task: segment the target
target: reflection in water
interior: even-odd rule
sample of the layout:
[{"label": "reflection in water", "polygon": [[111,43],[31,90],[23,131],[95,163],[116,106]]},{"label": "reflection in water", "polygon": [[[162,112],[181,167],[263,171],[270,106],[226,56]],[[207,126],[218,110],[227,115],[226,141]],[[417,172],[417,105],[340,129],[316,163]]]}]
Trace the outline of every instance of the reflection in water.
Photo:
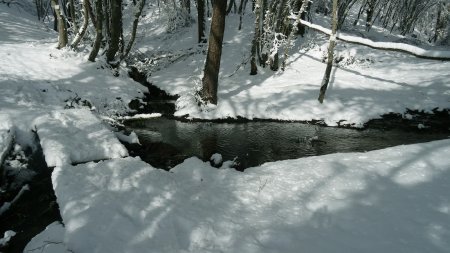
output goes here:
[{"label": "reflection in water", "polygon": [[[179,153],[176,158],[196,156],[206,161],[215,153],[221,153],[225,161],[236,159],[240,169],[256,166],[266,162],[342,152],[362,152],[399,145],[416,143],[448,138],[448,134],[434,133],[407,132],[403,130],[391,130],[385,131],[376,129],[360,130],[316,126],[301,123],[259,122],[235,123],[184,122],[163,118],[156,118],[143,121],[128,122],[129,129],[135,131],[143,143],[162,143],[173,146]],[[175,156],[168,157],[158,153],[149,155],[153,157],[166,157],[163,159],[170,159]],[[159,151],[152,148],[153,153]]]}]

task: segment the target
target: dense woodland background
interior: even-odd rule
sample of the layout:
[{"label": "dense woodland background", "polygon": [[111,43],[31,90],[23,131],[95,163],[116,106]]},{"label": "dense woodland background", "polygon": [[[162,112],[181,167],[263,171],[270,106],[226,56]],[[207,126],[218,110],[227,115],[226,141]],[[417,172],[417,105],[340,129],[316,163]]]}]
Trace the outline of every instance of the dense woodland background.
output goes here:
[{"label": "dense woodland background", "polygon": [[[34,0],[30,3],[13,0],[1,0],[8,5],[16,4],[34,10],[38,19],[47,22],[53,21],[54,29],[59,32],[58,48],[68,47],[76,51],[80,46],[89,47],[89,61],[95,61],[100,53],[112,67],[116,67],[124,61],[132,65],[134,60],[129,56],[136,38],[140,18],[146,15],[147,8],[159,8],[162,14],[167,16],[167,33],[176,33],[181,27],[198,26],[198,45],[208,44],[201,90],[199,92],[201,102],[210,102],[217,105],[217,90],[223,39],[225,28],[225,17],[239,19],[239,26],[235,28],[241,30],[243,16],[253,14],[254,22],[254,33],[251,45],[251,57],[245,64],[250,63],[250,75],[256,75],[258,66],[276,71],[284,69],[293,45],[297,37],[305,35],[308,27],[326,33],[326,29],[312,23],[328,24],[331,28],[327,59],[327,66],[322,83],[319,100],[322,104],[329,80],[334,57],[333,50],[337,38],[343,39],[336,34],[341,31],[355,37],[347,41],[362,44],[377,48],[376,44],[359,40],[358,38],[370,38],[370,31],[375,26],[386,33],[397,34],[404,37],[403,43],[428,48],[432,46],[445,46],[450,44],[450,2],[446,0],[308,0],[231,0],[227,1],[199,0],[67,0]],[[389,44],[379,48],[386,50],[397,50],[423,57],[414,50],[401,46]],[[448,57],[440,55],[436,56],[424,55],[428,58],[448,59]],[[209,36],[206,28],[210,28]]]}]

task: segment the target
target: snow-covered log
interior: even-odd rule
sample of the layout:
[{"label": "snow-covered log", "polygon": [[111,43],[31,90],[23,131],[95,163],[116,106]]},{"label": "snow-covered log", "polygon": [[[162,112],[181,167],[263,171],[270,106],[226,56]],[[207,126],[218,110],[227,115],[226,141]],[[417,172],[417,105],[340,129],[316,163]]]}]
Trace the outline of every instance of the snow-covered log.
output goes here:
[{"label": "snow-covered log", "polygon": [[[429,50],[425,49],[415,46],[404,43],[386,42],[378,42],[365,38],[363,38],[338,32],[337,35],[337,39],[347,42],[367,46],[376,49],[404,52],[413,55],[417,57],[436,60],[450,61],[450,51],[436,50]],[[301,19],[300,23],[310,28],[328,35],[331,35],[331,30],[319,25],[315,24],[302,20]]]}]

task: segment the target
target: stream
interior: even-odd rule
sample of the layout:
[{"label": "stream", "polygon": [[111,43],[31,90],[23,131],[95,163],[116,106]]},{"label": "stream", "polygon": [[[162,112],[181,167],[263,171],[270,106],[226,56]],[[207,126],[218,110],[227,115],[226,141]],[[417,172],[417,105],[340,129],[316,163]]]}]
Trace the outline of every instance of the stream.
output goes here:
[{"label": "stream", "polygon": [[363,152],[395,146],[444,139],[449,137],[449,132],[442,132],[396,129],[385,130],[379,129],[367,129],[363,130],[320,126],[293,122],[270,122],[266,121],[258,122],[223,123],[199,122],[173,119],[162,117],[150,119],[126,122],[127,129],[135,132],[138,136],[142,145],[129,145],[130,153],[138,155],[145,161],[158,168],[169,169],[189,157],[196,156],[206,161],[215,153],[221,154],[224,160],[235,160],[236,164],[235,169],[242,170],[267,162],[335,153],[356,152]]}]

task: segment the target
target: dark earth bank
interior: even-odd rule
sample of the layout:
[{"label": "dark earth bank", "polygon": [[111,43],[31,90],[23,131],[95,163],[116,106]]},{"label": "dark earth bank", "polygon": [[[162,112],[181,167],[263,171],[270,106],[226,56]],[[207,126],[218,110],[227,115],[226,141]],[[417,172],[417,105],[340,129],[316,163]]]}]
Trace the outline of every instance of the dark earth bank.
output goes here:
[{"label": "dark earth bank", "polygon": [[[21,196],[11,205],[10,209],[0,216],[0,233],[3,237],[4,232],[8,230],[13,230],[16,234],[5,247],[0,247],[0,252],[18,253],[22,253],[24,248],[29,241],[53,222],[62,220],[52,185],[51,178],[52,170],[47,167],[41,147],[34,151],[29,150],[26,152],[27,158],[27,163],[25,170],[34,172],[34,177],[29,181],[22,182],[22,186],[28,184],[30,190],[25,190]],[[14,176],[9,176],[2,173],[1,182],[2,182],[0,194],[0,207],[6,202],[10,202],[16,197],[22,187],[20,186],[16,189],[6,189],[10,183],[15,181],[17,176],[20,176],[20,173]]]}]

